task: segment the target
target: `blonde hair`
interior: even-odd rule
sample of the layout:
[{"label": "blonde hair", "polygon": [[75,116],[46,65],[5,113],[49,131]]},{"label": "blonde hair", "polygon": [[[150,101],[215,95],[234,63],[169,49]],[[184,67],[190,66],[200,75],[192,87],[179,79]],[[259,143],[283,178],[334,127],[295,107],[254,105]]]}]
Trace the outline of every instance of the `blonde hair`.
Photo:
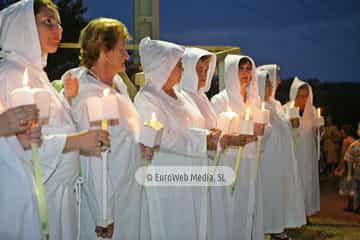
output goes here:
[{"label": "blonde hair", "polygon": [[127,41],[131,38],[125,25],[121,22],[115,19],[107,18],[98,18],[89,22],[82,30],[80,34],[79,42],[80,48],[80,64],[86,66],[84,67],[91,68],[95,64],[99,57],[101,50],[107,51],[112,50],[115,46],[119,39]]}]

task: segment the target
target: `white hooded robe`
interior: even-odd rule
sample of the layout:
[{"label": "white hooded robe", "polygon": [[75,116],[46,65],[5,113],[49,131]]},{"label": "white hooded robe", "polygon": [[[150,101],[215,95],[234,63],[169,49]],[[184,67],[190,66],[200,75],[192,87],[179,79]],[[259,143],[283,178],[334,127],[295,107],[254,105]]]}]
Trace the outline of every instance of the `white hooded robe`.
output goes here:
[{"label": "white hooded robe", "polygon": [[[38,206],[33,183],[34,179],[30,162],[22,156],[22,147],[14,135],[10,137],[0,137],[0,174],[1,178],[0,185],[0,222],[2,223],[0,226],[0,239],[18,240],[35,239],[41,239],[41,232]],[[5,106],[0,102],[0,114],[5,110]]]},{"label": "white hooded robe", "polygon": [[264,142],[260,167],[263,186],[263,220],[265,233],[279,233],[283,232],[285,228],[289,228],[300,227],[306,223],[303,195],[301,181],[299,177],[297,161],[295,157],[292,133],[291,126],[284,113],[277,110],[278,102],[273,98],[276,87],[273,77],[268,71],[261,70],[257,71],[260,97],[264,100],[266,83],[266,76],[269,74],[273,88],[273,93],[269,100],[265,104],[265,108],[270,111],[270,115],[271,133]]},{"label": "white hooded robe", "polygon": [[[310,216],[321,210],[320,209],[320,196],[319,173],[318,162],[316,154],[316,140],[315,129],[317,128],[315,118],[315,109],[313,106],[313,96],[311,86],[305,82],[296,77],[293,82],[290,89],[290,101],[294,101],[298,93],[300,87],[306,84],[309,89],[309,96],[306,102],[303,114],[300,118],[299,138],[295,147],[296,160],[298,161],[299,171],[304,193],[306,216]],[[290,102],[284,105],[285,112],[289,106]]]},{"label": "white hooded robe", "polygon": [[[108,223],[114,222],[114,234],[112,239],[144,239],[149,232],[142,236],[144,226],[141,225],[141,217],[146,218],[146,213],[142,216],[142,193],[140,185],[135,181],[135,172],[143,163],[140,152],[140,147],[137,141],[140,129],[140,117],[133,105],[122,82],[121,77],[116,74],[113,81],[119,86],[119,92],[102,82],[90,71],[84,67],[69,70],[79,81],[79,93],[72,101],[72,108],[73,114],[78,130],[86,130],[91,128],[88,116],[87,98],[95,96],[102,97],[105,89],[110,89],[109,94],[113,94],[117,97],[118,107],[118,124],[109,125],[109,130],[111,142],[111,150],[108,154],[108,214]],[[96,239],[95,228],[96,225],[102,226],[102,161],[100,158],[80,155],[82,173],[84,180],[84,189],[85,197],[82,209],[81,239]]]},{"label": "white hooded robe", "polygon": [[[245,240],[264,240],[262,217],[262,189],[261,178],[259,174],[256,177],[256,142],[248,143],[244,148],[235,191],[232,194],[231,186],[227,187],[225,197],[226,218],[228,222],[226,224],[230,239]],[[248,57],[252,63],[252,79],[248,91],[248,101],[244,103],[243,98],[240,94],[240,85],[238,76],[239,60],[245,56],[229,55],[225,58],[225,89],[211,99],[215,111],[218,115],[223,112],[227,111],[229,106],[233,112],[237,112],[240,116],[244,116],[246,107],[250,107],[258,106],[258,93],[257,82],[255,72],[256,67],[254,61]],[[235,170],[235,165],[238,147],[229,147],[223,151],[219,165],[231,166]]]},{"label": "white hooded robe", "polygon": [[[178,90],[174,87],[177,99],[170,97],[162,90],[162,86],[167,80],[175,66],[181,58],[185,49],[175,44],[162,41],[151,40],[150,38],[145,38],[140,41],[139,51],[147,85],[139,91],[135,98],[135,105],[142,118],[146,121],[151,118],[152,113],[156,113],[157,119],[164,124],[164,131],[161,142],[159,151],[155,154],[151,164],[154,166],[202,166],[207,164],[207,151],[206,132],[203,128],[206,126],[203,118],[188,95],[182,91]],[[146,187],[149,204],[149,208],[151,232],[152,239],[166,240],[167,239],[204,239],[206,231],[204,221],[207,206],[204,203],[200,208],[196,208],[199,202],[201,188],[191,187],[177,187],[173,186],[163,187],[152,186],[154,187]]]},{"label": "white hooded robe", "polygon": [[[215,71],[216,63],[216,55],[205,50],[196,48],[186,48],[184,55],[182,59],[184,70],[180,83],[181,87],[191,98],[193,102],[194,102],[204,118],[206,129],[211,129],[216,127],[216,121],[217,119],[216,114],[213,109],[211,103],[205,94],[210,88],[212,78]],[[208,226],[207,239],[227,239],[227,232],[225,226],[225,213],[223,197],[224,194],[223,187],[210,187],[209,196]],[[205,87],[198,89],[198,76],[196,70],[196,66],[201,56],[211,55]],[[209,157],[209,165],[214,165],[214,159]]]},{"label": "white hooded robe", "polygon": [[[33,8],[33,0],[26,0],[18,3],[7,9],[1,16],[1,21],[0,42],[3,49],[4,57],[1,67],[2,78],[0,82],[0,94],[4,99],[5,105],[10,105],[10,94],[14,89],[21,88],[24,70],[28,67],[29,79],[28,86],[46,89],[51,93],[51,102],[49,123],[42,126],[43,142],[39,149],[44,182],[48,214],[50,237],[53,240],[68,239],[75,239],[77,235],[76,210],[76,203],[74,189],[74,185],[79,173],[79,167],[78,152],[63,153],[67,135],[71,133],[75,133],[76,129],[71,114],[71,110],[65,99],[55,91],[51,85],[43,68],[46,62],[46,56],[41,56],[41,49],[35,19]],[[24,151],[20,148],[22,157],[31,163],[31,151]]]}]

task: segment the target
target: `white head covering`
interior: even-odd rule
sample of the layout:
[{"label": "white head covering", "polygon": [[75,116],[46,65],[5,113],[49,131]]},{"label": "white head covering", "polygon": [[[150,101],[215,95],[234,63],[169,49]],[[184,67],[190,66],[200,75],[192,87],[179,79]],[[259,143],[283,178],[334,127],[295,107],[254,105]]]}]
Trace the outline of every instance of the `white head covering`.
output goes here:
[{"label": "white head covering", "polygon": [[164,41],[156,40],[151,40],[150,37],[145,37],[140,41],[139,46],[139,53],[142,67],[147,84],[159,91],[163,87],[174,68],[183,55],[185,48],[176,44]]},{"label": "white head covering", "polygon": [[295,77],[291,85],[289,99],[290,97],[290,101],[295,101],[295,99],[297,95],[299,90],[303,85],[307,85],[309,90],[309,96],[307,100],[306,99],[305,107],[302,118],[302,127],[303,127],[310,130],[313,126],[314,117],[315,117],[314,113],[313,102],[313,96],[312,89],[310,85],[304,81],[301,80],[297,77]]},{"label": "white head covering", "polygon": [[258,98],[258,85],[256,76],[255,71],[256,73],[256,66],[254,60],[248,56],[236,55],[227,55],[225,59],[225,71],[224,76],[225,88],[227,92],[230,102],[235,103],[235,105],[240,106],[244,104],[243,98],[240,94],[240,83],[238,75],[239,67],[239,63],[241,59],[245,57],[249,59],[252,62],[251,80],[247,91],[248,95],[247,104],[257,104]]},{"label": "white head covering", "polygon": [[[202,49],[196,48],[186,48],[185,51],[182,62],[183,62],[184,72],[183,72],[180,84],[182,89],[188,92],[196,93],[199,91],[203,92],[207,92],[210,88],[213,75],[215,71],[216,63],[216,55],[208,51]],[[204,88],[198,90],[198,83],[199,79],[196,70],[196,66],[200,58],[209,54],[211,57],[207,74],[206,84]]]},{"label": "white head covering", "polygon": [[0,46],[2,49],[2,54],[6,56],[10,55],[15,57],[28,65],[32,65],[39,68],[43,68],[46,64],[46,56],[41,57],[41,48],[37,29],[35,19],[34,10],[34,4],[33,0],[22,0],[8,7],[0,12]]},{"label": "white head covering", "polygon": [[[216,55],[205,50],[196,48],[186,48],[184,55],[182,60],[184,69],[180,83],[181,88],[190,96],[192,100],[200,111],[205,121],[205,127],[208,129],[215,127],[216,121],[216,115],[205,93],[210,89],[211,81],[215,70],[216,62]],[[201,57],[206,55],[210,55],[211,57],[207,74],[206,85],[202,88],[198,90],[198,84],[199,80],[198,75],[196,71],[196,66],[198,62]]]},{"label": "white head covering", "polygon": [[278,77],[277,74],[279,70],[280,72],[280,66],[276,64],[266,64],[268,65],[263,65],[258,67],[259,70],[264,70],[268,71],[269,75],[273,88],[272,97],[275,97],[275,94],[277,85],[277,81]]},{"label": "white head covering", "polygon": [[258,82],[259,94],[260,97],[262,101],[263,101],[265,97],[266,85],[266,79],[268,75],[269,77],[269,72],[266,70],[261,69],[257,68],[256,73]]}]

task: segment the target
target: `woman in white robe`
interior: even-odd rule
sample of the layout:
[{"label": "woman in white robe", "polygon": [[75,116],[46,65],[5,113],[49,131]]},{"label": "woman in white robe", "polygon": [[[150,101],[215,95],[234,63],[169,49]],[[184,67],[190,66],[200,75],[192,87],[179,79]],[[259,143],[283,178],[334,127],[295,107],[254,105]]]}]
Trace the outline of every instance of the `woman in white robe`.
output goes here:
[{"label": "woman in white robe", "polygon": [[[43,143],[39,149],[48,211],[50,238],[54,240],[63,239],[76,239],[77,231],[76,205],[74,189],[74,185],[79,173],[79,164],[78,155],[79,150],[98,153],[102,150],[97,145],[98,141],[103,141],[105,146],[110,145],[107,133],[103,131],[93,131],[76,134],[76,129],[71,114],[71,110],[66,101],[52,87],[43,68],[46,63],[47,54],[56,51],[61,38],[62,29],[59,23],[60,19],[55,6],[52,2],[44,2],[40,0],[23,0],[9,7],[1,12],[1,22],[0,41],[4,57],[1,67],[0,95],[4,98],[4,103],[10,106],[10,93],[15,89],[22,87],[22,81],[25,68],[28,68],[29,78],[28,86],[33,87],[47,89],[51,95],[50,115],[48,123],[42,126]],[[30,162],[31,152],[12,146],[13,155],[19,154],[21,158]]]},{"label": "woman in white robe", "polygon": [[[195,104],[201,113],[205,121],[205,128],[210,130],[216,127],[216,115],[208,98],[205,93],[209,90],[216,65],[216,55],[205,50],[197,48],[186,48],[182,59],[184,71],[182,75],[180,83],[181,89],[184,90]],[[225,226],[225,213],[223,199],[223,187],[211,187],[210,189],[208,214],[207,239],[227,239],[227,234]],[[209,165],[214,165],[214,157],[209,157]]]},{"label": "woman in white robe", "polygon": [[[286,118],[285,114],[281,110],[277,108],[278,102],[274,99],[276,88],[276,78],[271,78],[269,72],[262,67],[257,72],[259,87],[259,94],[261,98],[265,103],[265,108],[270,111],[271,134],[267,138],[263,148],[260,167],[263,186],[263,214],[264,232],[272,235],[273,239],[287,239],[287,236],[283,232],[285,228],[293,228],[302,226],[306,223],[305,212],[302,189],[301,181],[299,177],[297,162],[295,158],[293,140],[290,122]],[[276,72],[276,65],[272,65],[271,73]]]},{"label": "woman in white robe", "polygon": [[[33,176],[30,162],[18,155],[16,157],[13,153],[14,145],[18,150],[26,145],[18,141],[14,135],[22,132],[27,129],[27,121],[36,121],[38,118],[38,111],[35,105],[24,106],[20,106],[16,108],[6,109],[0,101],[0,174],[1,178],[0,185],[0,223],[0,239],[18,240],[35,239],[41,239],[41,231],[39,214],[36,196],[33,184]],[[37,128],[39,141],[41,136],[40,128]],[[37,139],[30,138],[33,143]]]},{"label": "woman in white robe", "polygon": [[[227,187],[226,193],[224,197],[226,206],[226,224],[230,239],[248,240],[253,239],[260,240],[264,240],[262,217],[262,208],[261,179],[260,175],[256,175],[257,170],[256,155],[256,143],[252,142],[245,145],[243,152],[235,191],[232,194],[231,187]],[[232,111],[238,113],[240,116],[244,116],[246,107],[252,108],[259,105],[257,82],[255,73],[256,67],[254,62],[251,58],[246,56],[228,55],[225,59],[225,89],[211,99],[215,111],[218,115],[222,112],[226,112],[229,106]],[[223,151],[219,165],[231,166],[235,170],[235,164],[238,148],[228,148]]]},{"label": "woman in white robe", "polygon": [[[184,52],[184,48],[172,43],[145,38],[140,41],[139,50],[142,65],[147,83],[145,87],[139,91],[135,98],[135,106],[144,120],[151,119],[151,114],[155,113],[158,120],[164,124],[164,131],[159,151],[153,155],[152,166],[202,166],[207,165],[207,148],[211,142],[214,148],[220,134],[206,134],[204,118],[186,93],[176,87],[180,80],[182,71],[181,59]],[[196,208],[200,195],[196,193],[196,187],[178,187],[174,186],[164,187],[145,187],[148,195],[152,239],[204,239],[206,232],[206,204],[201,204],[200,210]]]},{"label": "woman in white robe", "polygon": [[[315,120],[315,109],[313,105],[313,96],[311,86],[307,83],[301,80],[296,77],[291,84],[289,100],[295,102],[295,106],[300,108],[301,115],[300,120],[299,136],[295,148],[295,153],[299,168],[299,173],[302,183],[305,202],[306,216],[310,216],[320,211],[320,196],[319,175],[318,160],[316,154],[316,138],[315,131],[318,126]],[[290,102],[284,105],[285,112],[290,105]]]},{"label": "woman in white robe", "polygon": [[[72,99],[72,111],[78,130],[86,130],[92,128],[88,115],[87,99],[95,96],[102,97],[105,89],[109,89],[111,95],[115,95],[118,103],[118,114],[117,119],[110,124],[109,129],[111,140],[111,150],[108,154],[108,167],[109,171],[108,180],[108,212],[107,226],[103,226],[102,211],[102,163],[89,156],[80,156],[84,186],[85,198],[83,203],[81,223],[81,239],[96,239],[95,228],[99,231],[101,226],[103,231],[109,231],[105,228],[113,228],[114,236],[110,239],[144,239],[149,236],[149,231],[144,231],[147,216],[145,212],[141,212],[143,203],[141,187],[135,180],[135,171],[143,165],[138,137],[142,122],[127,93],[126,87],[117,73],[125,71],[125,62],[129,57],[126,51],[126,46],[129,35],[125,26],[115,19],[99,18],[91,21],[81,32],[80,41],[82,67],[70,70],[71,74],[79,80],[79,91],[77,96]],[[106,235],[98,232],[98,236],[106,236]],[[92,39],[103,39],[97,42]],[[103,38],[106,33],[108,38]],[[112,234],[107,235],[109,239]],[[92,56],[99,56],[93,59]]]}]

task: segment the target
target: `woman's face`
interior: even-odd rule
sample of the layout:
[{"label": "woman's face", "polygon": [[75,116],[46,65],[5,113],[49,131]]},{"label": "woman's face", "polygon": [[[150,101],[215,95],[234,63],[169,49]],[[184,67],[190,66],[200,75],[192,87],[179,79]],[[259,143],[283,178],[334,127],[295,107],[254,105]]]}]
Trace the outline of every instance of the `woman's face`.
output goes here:
[{"label": "woman's face", "polygon": [[273,89],[273,87],[270,79],[268,75],[266,78],[265,93],[265,97],[264,97],[265,99],[263,100],[268,101],[272,95]]},{"label": "woman's face", "polygon": [[182,76],[183,68],[182,64],[181,59],[180,59],[170,74],[170,75],[166,83],[165,82],[166,89],[170,89],[171,88],[180,82],[181,76]]},{"label": "woman's face", "polygon": [[60,24],[60,18],[57,11],[47,7],[43,7],[40,11],[35,17],[40,43],[42,55],[49,53],[54,53],[56,52],[62,37],[62,32],[63,30]]},{"label": "woman's face", "polygon": [[205,87],[206,84],[209,67],[210,59],[206,59],[198,62],[196,66],[196,71],[198,78],[198,90]]},{"label": "woman's face", "polygon": [[309,96],[309,90],[307,86],[305,85],[307,87],[301,87],[299,90],[295,99],[295,106],[299,107],[301,109],[299,110],[304,110],[306,102]]},{"label": "woman's face", "polygon": [[129,56],[126,49],[127,43],[125,40],[121,39],[120,38],[114,47],[114,48],[105,52],[105,55],[107,59],[106,63],[108,68],[112,68],[115,74],[116,73],[121,72],[125,72],[126,68],[125,62],[129,59]]},{"label": "woman's face", "polygon": [[247,88],[249,85],[251,81],[251,79],[252,65],[249,63],[244,63],[246,64],[241,64],[239,67],[238,76],[240,83],[240,88]]}]

